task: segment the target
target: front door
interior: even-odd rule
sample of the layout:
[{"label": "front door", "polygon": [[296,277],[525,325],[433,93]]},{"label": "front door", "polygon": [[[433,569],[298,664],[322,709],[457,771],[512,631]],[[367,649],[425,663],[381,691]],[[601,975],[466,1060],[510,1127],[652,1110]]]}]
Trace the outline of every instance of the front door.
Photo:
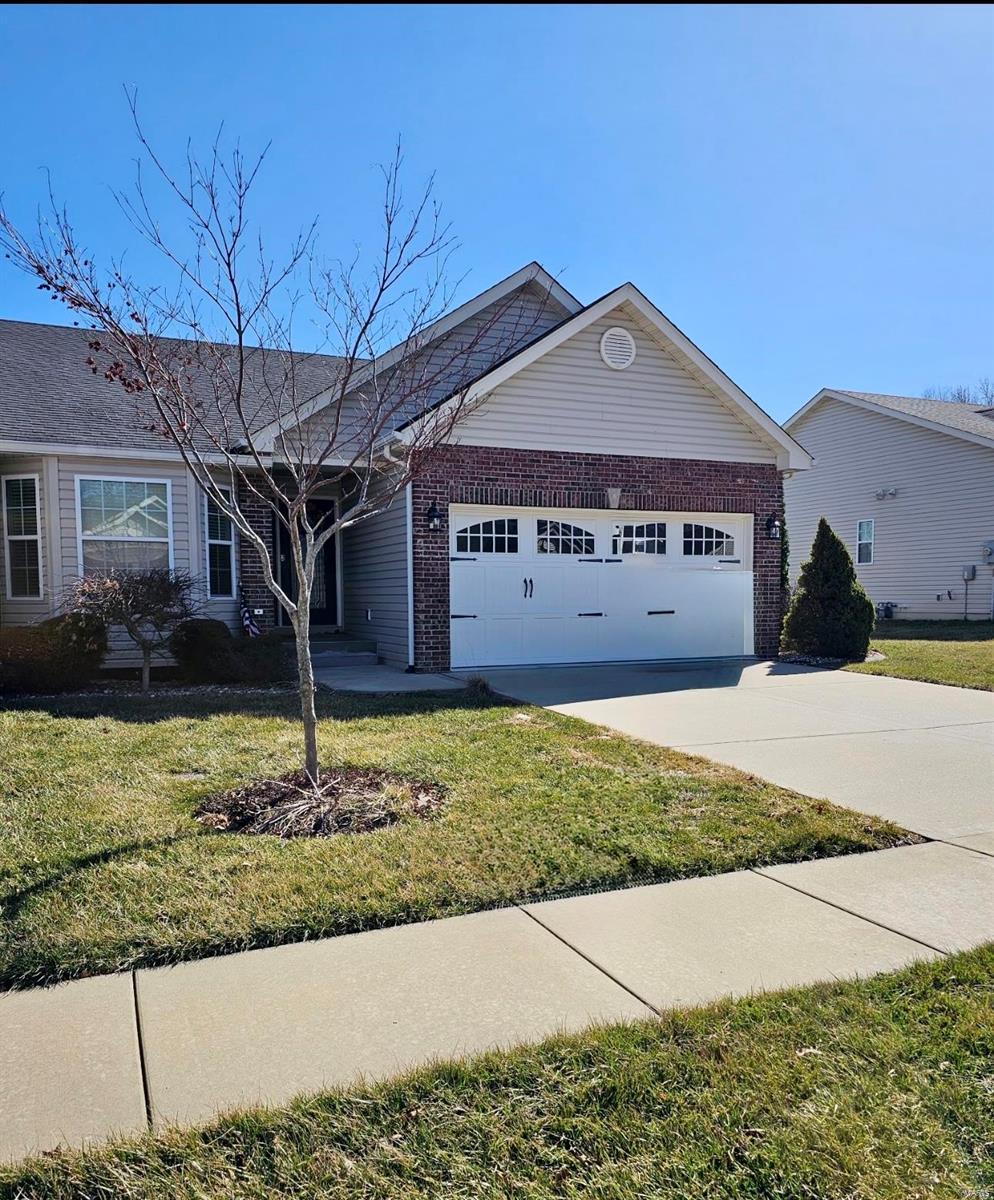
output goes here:
[{"label": "front door", "polygon": [[[310,618],[312,625],[334,626],[339,625],[337,597],[337,537],[332,537],[318,553],[311,599]],[[296,601],[295,576],[292,567],[292,554],[289,535],[282,522],[278,522],[278,534],[280,585]],[[335,502],[330,500],[315,500],[308,506],[313,521],[322,513],[334,514]],[[288,624],[288,619],[281,607],[280,612],[281,623]]]}]

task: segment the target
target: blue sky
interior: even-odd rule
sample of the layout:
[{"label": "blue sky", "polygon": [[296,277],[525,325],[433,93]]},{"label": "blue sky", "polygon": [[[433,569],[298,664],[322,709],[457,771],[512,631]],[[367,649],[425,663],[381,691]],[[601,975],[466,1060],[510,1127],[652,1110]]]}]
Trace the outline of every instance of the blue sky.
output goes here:
[{"label": "blue sky", "polygon": [[[376,234],[377,164],[403,136],[410,187],[436,170],[438,193],[462,243],[456,266],[465,298],[535,257],[585,302],[629,278],[766,409],[782,420],[823,385],[915,395],[930,384],[970,383],[994,370],[994,11],[991,6],[299,6],[9,6],[0,11],[3,63],[0,69],[0,187],[14,216],[30,221],[50,170],[55,190],[96,255],[116,253],[133,241],[109,195],[108,187],[129,182],[135,147],[121,85],[137,84],[146,128],[168,156],[209,140],[221,119],[248,149],[274,141],[256,210],[271,245],[288,239],[311,215],[320,214],[323,246],[329,254],[371,244]],[[63,321],[27,279],[0,271],[0,316]]]}]

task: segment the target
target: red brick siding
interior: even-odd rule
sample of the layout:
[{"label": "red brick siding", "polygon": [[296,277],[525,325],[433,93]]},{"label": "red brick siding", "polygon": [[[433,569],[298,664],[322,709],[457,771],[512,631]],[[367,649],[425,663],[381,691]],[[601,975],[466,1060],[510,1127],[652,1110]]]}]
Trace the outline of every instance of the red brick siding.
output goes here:
[{"label": "red brick siding", "polygon": [[[783,515],[782,479],[775,465],[668,459],[481,447],[449,447],[438,453],[429,472],[413,482],[415,668],[422,670],[443,670],[449,667],[449,550],[448,505],[461,504],[564,508],[607,508],[606,488],[621,487],[621,507],[634,510],[754,513],[755,649],[758,656],[774,656],[778,650],[783,600],[780,583],[780,544],[766,538],[765,523],[769,514]],[[428,529],[425,513],[433,501],[447,516],[437,533]]]},{"label": "red brick siding", "polygon": [[[263,632],[276,624],[276,600],[264,581],[262,566],[257,548],[244,537],[239,536],[238,555],[238,582],[245,594],[248,606],[251,610],[263,608],[263,616],[254,618]],[[240,483],[238,493],[239,508],[253,526],[262,536],[268,548],[274,571],[278,569],[273,551],[273,513],[271,507]]]}]

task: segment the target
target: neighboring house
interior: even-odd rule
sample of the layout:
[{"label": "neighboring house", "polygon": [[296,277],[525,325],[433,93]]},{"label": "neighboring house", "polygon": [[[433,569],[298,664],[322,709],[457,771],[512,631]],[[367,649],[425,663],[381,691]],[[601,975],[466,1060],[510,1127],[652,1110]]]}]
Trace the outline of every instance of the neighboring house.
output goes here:
[{"label": "neighboring house", "polygon": [[[811,457],[629,283],[585,307],[533,263],[438,322],[438,337],[474,327],[496,303],[501,313],[527,313],[528,342],[504,347],[498,360],[480,362],[468,414],[427,475],[417,479],[389,509],[346,530],[326,560],[314,601],[314,623],[374,639],[383,661],[422,671],[487,665],[771,655],[777,650],[782,603],[778,533],[784,472],[807,469]],[[265,628],[282,621],[250,547],[240,545],[226,520],[207,503],[171,445],[143,429],[122,389],[85,370],[87,330],[0,321],[0,469],[4,517],[2,623],[30,623],[57,611],[67,581],[110,565],[174,565],[206,580],[210,612],[236,627],[239,585]],[[397,457],[421,414],[415,412],[384,445],[384,464]],[[299,369],[324,380],[335,360],[303,355]],[[322,399],[317,388],[299,429],[322,420]],[[273,546],[273,515],[260,508],[258,529]]]},{"label": "neighboring house", "polygon": [[[819,518],[824,516],[849,548],[861,583],[877,606],[891,606],[892,615],[902,618],[991,618],[994,605],[994,409],[953,402],[824,389],[785,423],[785,427],[814,457],[815,469],[788,479],[785,485],[792,583],[809,552]],[[964,582],[964,567],[976,578]]]}]

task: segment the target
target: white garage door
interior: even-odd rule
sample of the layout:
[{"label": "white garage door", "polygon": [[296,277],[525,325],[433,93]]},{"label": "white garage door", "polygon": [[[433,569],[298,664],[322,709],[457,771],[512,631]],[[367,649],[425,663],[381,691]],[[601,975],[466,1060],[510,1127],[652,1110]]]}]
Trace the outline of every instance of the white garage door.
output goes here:
[{"label": "white garage door", "polygon": [[673,659],[750,655],[753,651],[752,515],[451,507],[450,516],[451,666],[455,667]]}]

